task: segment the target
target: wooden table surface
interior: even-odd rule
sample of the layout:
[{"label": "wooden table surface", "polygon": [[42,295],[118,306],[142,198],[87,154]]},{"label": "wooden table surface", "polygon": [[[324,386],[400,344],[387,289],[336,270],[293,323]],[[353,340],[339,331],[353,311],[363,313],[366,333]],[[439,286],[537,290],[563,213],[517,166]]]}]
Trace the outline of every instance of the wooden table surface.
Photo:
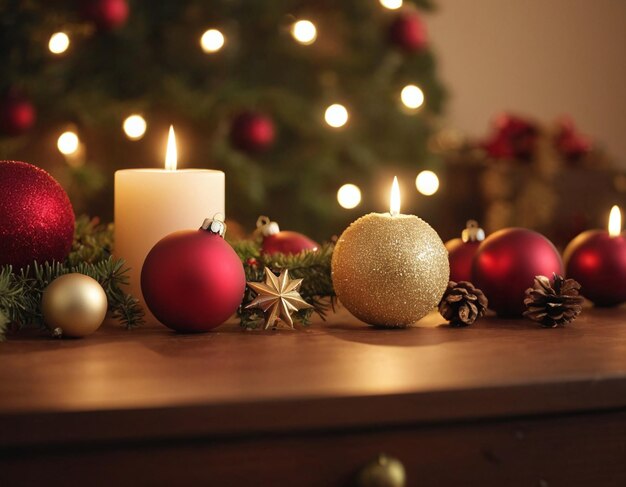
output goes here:
[{"label": "wooden table surface", "polygon": [[626,308],[586,310],[576,322],[562,329],[540,329],[533,321],[486,318],[469,328],[454,329],[444,325],[440,316],[434,312],[413,328],[402,330],[378,330],[367,327],[343,311],[306,329],[259,332],[243,331],[231,323],[203,335],[178,335],[155,323],[130,332],[108,324],[95,334],[81,340],[55,340],[20,334],[0,345],[0,444],[5,447],[77,441],[235,434],[252,432],[345,428],[543,414],[626,408]]}]

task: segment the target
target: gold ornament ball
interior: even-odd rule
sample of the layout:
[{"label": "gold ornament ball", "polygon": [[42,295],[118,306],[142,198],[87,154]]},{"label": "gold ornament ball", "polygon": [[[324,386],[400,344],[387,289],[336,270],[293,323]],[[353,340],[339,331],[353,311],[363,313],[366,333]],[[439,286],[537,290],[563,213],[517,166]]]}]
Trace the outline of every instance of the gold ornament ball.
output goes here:
[{"label": "gold ornament ball", "polygon": [[419,320],[437,306],[447,287],[449,279],[449,264],[447,250],[437,233],[424,221],[413,215],[395,215],[372,213],[358,219],[345,230],[337,242],[332,259],[332,281],[338,299],[354,316],[371,325],[387,327],[405,327]]},{"label": "gold ornament ball", "polygon": [[83,337],[89,335],[97,330],[104,320],[107,310],[107,297],[102,287],[94,278],[78,273],[71,273],[59,277],[50,283],[43,292],[42,305],[42,311],[44,319],[49,328],[53,330],[60,328],[63,337]]}]

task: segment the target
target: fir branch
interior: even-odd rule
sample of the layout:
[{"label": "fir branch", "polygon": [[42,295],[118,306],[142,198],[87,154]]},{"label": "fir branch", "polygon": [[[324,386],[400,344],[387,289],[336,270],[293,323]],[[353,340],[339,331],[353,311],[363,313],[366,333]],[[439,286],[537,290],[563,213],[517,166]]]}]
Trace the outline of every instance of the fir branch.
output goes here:
[{"label": "fir branch", "polygon": [[81,216],[76,221],[74,240],[71,252],[67,259],[69,265],[76,265],[82,262],[86,262],[93,263],[98,262],[110,256],[112,252],[113,242],[113,224],[102,224],[98,218],[89,218],[85,216]]},{"label": "fir branch", "polygon": [[3,341],[9,325],[12,321],[14,316],[24,310],[26,306],[20,287],[13,279],[13,275],[11,266],[5,266],[0,271],[0,341]]},{"label": "fir branch", "polygon": [[13,273],[10,266],[1,267],[0,276],[0,313],[19,328],[30,326],[46,328],[41,310],[41,301],[44,290],[52,281],[61,276],[70,273],[80,273],[93,278],[103,287],[108,301],[108,308],[112,315],[128,328],[133,328],[143,323],[144,312],[137,299],[127,294],[122,287],[128,283],[127,270],[123,260],[110,257],[95,263],[81,262],[74,266],[64,263],[57,262],[40,264],[36,263],[21,269],[19,273]]}]

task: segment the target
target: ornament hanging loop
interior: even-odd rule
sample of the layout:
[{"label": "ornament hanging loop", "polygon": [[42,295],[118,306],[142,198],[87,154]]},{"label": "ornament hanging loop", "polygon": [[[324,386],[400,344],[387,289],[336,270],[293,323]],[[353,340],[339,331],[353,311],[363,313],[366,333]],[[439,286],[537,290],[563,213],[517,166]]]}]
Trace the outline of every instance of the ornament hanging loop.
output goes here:
[{"label": "ornament hanging loop", "polygon": [[256,233],[261,235],[261,236],[265,237],[279,233],[280,229],[277,222],[271,221],[270,217],[264,216],[259,216],[256,223]]},{"label": "ornament hanging loop", "polygon": [[479,227],[478,221],[474,220],[468,220],[466,224],[466,228],[462,232],[462,237],[463,242],[468,242],[481,241],[485,239],[485,233],[483,229]]},{"label": "ornament hanging loop", "polygon": [[225,217],[222,213],[217,213],[211,218],[206,218],[203,223],[200,229],[208,232],[214,234],[216,234],[223,238],[226,232],[227,226],[224,221]]}]

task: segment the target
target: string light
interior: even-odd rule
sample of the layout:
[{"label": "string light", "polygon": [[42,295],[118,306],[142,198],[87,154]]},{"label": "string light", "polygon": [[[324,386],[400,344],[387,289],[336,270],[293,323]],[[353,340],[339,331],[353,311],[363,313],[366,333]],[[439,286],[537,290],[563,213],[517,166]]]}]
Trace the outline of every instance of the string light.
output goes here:
[{"label": "string light", "polygon": [[219,30],[215,29],[210,29],[205,31],[201,38],[200,43],[202,48],[204,52],[209,53],[214,53],[220,50],[224,46],[225,42],[225,37]]},{"label": "string light", "polygon": [[348,183],[350,184],[345,184],[340,187],[337,193],[337,199],[340,206],[346,209],[350,209],[354,208],[360,204],[361,200],[361,192],[358,186]]},{"label": "string light", "polygon": [[386,8],[392,10],[396,10],[403,6],[403,0],[379,0],[381,5]]},{"label": "string light", "polygon": [[339,128],[343,126],[347,123],[349,116],[347,109],[343,105],[339,104],[332,104],[326,109],[324,117],[327,124],[334,128]]},{"label": "string light", "polygon": [[65,52],[69,48],[70,40],[67,34],[63,32],[58,32],[53,34],[50,38],[48,46],[50,51],[54,54],[61,54]]},{"label": "string light", "polygon": [[402,89],[401,94],[401,101],[407,108],[412,109],[417,109],[423,105],[424,101],[424,93],[418,86],[414,85],[407,85]]},{"label": "string light", "polygon": [[419,192],[424,195],[429,196],[433,195],[438,191],[439,185],[439,179],[437,175],[432,171],[428,170],[424,170],[419,173],[416,178],[416,187]]},{"label": "string light", "polygon": [[299,20],[293,24],[291,29],[291,33],[294,39],[298,42],[304,45],[309,45],[315,42],[317,35],[317,30],[315,26],[311,21],[307,20]]},{"label": "string light", "polygon": [[145,120],[142,116],[137,114],[133,114],[126,118],[123,123],[123,129],[127,137],[132,140],[137,140],[141,139],[144,135],[147,128],[147,124]]},{"label": "string light", "polygon": [[80,143],[77,134],[71,131],[66,131],[59,136],[57,143],[58,150],[65,155],[71,155],[77,152]]}]

